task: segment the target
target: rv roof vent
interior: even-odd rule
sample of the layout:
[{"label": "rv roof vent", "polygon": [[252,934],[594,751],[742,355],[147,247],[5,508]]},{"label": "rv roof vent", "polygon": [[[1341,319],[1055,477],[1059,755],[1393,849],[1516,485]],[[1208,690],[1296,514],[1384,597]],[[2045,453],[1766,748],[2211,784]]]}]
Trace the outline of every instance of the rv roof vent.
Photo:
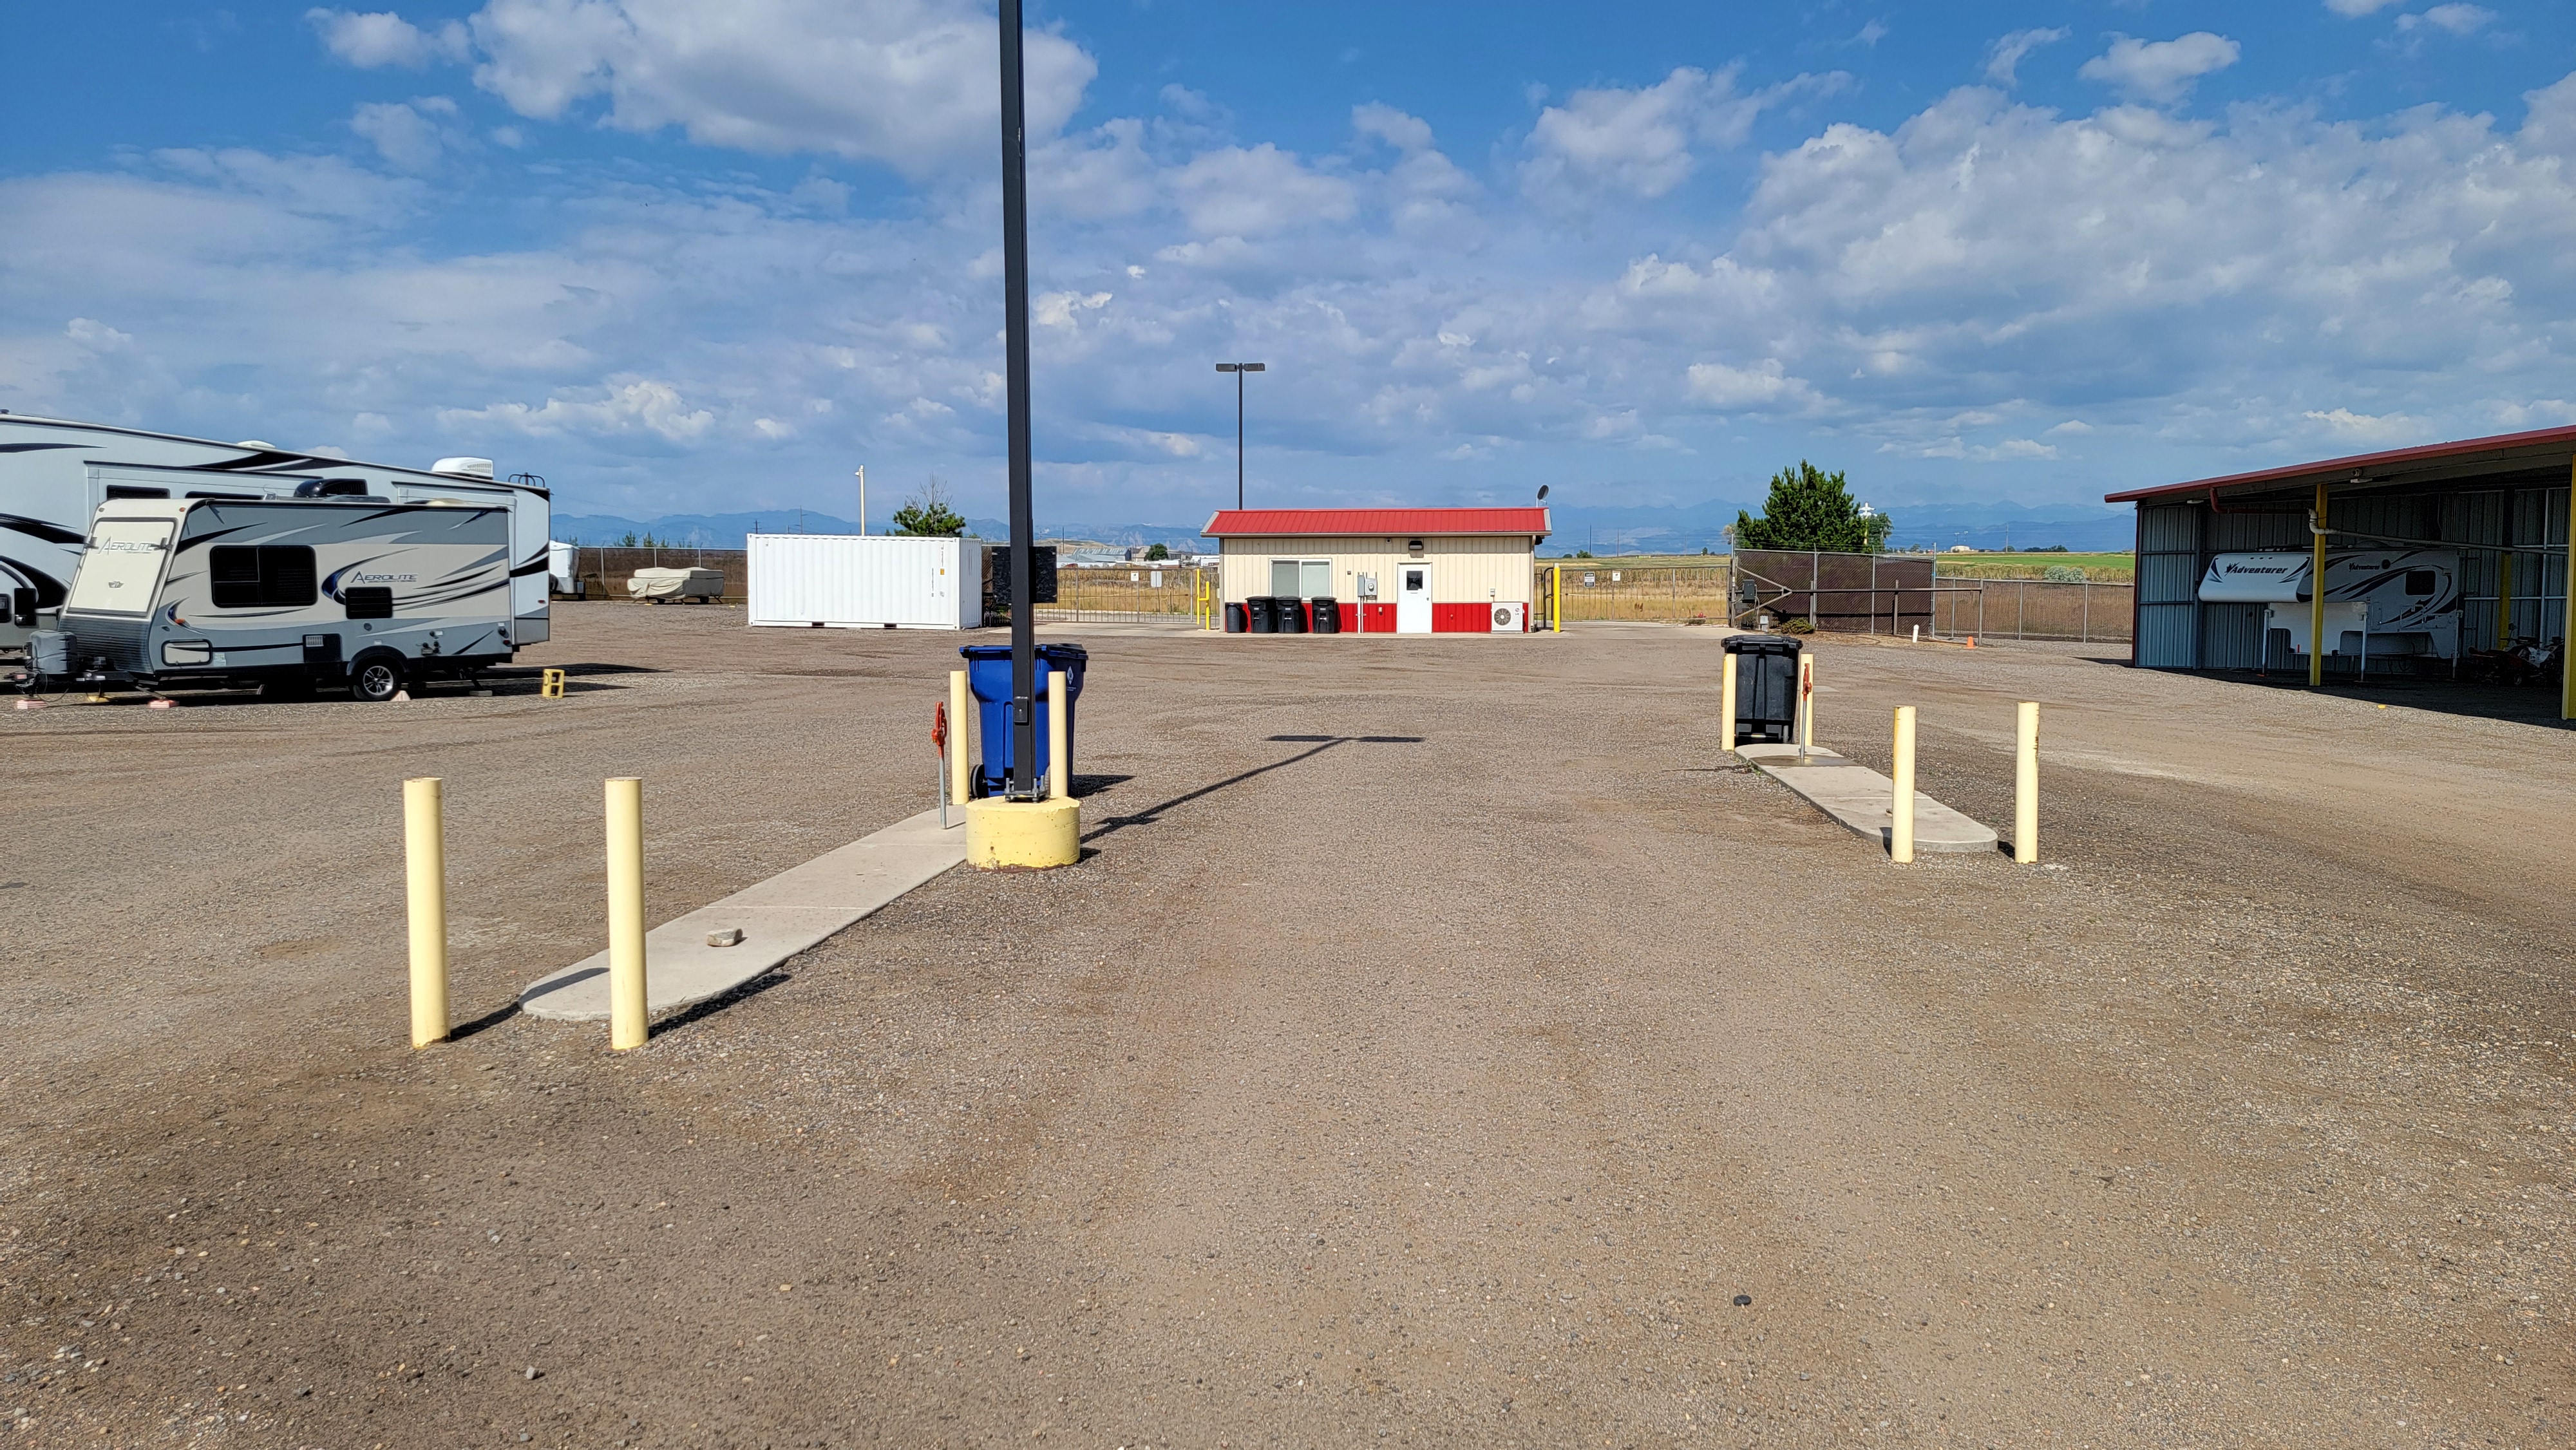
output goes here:
[{"label": "rv roof vent", "polygon": [[440,459],[433,464],[430,472],[490,480],[495,478],[494,462],[488,458],[468,457],[450,457]]},{"label": "rv roof vent", "polygon": [[239,440],[235,446],[243,448],[273,451],[275,446],[266,440]]}]

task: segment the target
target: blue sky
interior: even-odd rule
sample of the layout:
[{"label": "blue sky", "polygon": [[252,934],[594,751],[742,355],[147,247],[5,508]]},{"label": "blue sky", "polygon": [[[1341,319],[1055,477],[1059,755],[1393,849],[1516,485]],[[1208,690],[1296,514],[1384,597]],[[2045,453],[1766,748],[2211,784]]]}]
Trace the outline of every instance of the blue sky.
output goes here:
[{"label": "blue sky", "polygon": [[[2132,485],[2367,448],[2576,421],[2576,21],[2563,6],[2335,0],[2218,4],[1220,6],[1163,1],[1034,7],[1031,70],[1040,514],[1063,523],[1193,523],[1233,494],[1233,391],[1213,360],[1266,360],[1250,387],[1251,495],[1268,504],[1519,501],[1544,482],[1562,503],[1643,507],[1755,496],[1769,471],[1802,456],[1842,470],[1882,506],[2071,502]],[[551,479],[567,511],[634,515],[805,506],[846,514],[856,464],[885,501],[939,474],[977,515],[1000,512],[993,21],[980,5],[933,0],[494,0],[386,10],[97,3],[13,18],[14,83],[0,100],[0,406],[413,462],[469,451]]]}]

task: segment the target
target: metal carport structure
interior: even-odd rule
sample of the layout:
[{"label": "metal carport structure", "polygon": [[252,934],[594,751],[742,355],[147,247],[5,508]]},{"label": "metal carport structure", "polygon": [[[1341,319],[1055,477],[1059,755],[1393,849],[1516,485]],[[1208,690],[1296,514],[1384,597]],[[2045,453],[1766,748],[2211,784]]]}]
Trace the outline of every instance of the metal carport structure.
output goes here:
[{"label": "metal carport structure", "polygon": [[[2260,606],[2202,602],[2198,586],[2214,555],[2242,551],[2311,552],[2322,577],[2326,548],[2397,544],[2457,549],[2465,576],[2464,642],[2502,649],[2515,637],[2576,638],[2576,602],[2569,599],[2571,478],[2576,476],[2576,427],[2563,427],[2349,456],[2106,495],[2107,502],[2137,505],[2134,666],[2173,669],[2255,669],[2264,651]],[[2576,671],[2561,667],[2561,718],[2576,719]],[[2323,649],[2309,652],[2311,681],[2321,677]]]}]

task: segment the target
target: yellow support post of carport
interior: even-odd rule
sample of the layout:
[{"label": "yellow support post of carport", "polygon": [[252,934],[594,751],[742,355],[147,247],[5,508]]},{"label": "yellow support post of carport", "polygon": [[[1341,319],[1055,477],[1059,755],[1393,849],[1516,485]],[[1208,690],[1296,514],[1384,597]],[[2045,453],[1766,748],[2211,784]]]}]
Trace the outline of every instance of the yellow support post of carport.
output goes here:
[{"label": "yellow support post of carport", "polygon": [[[2570,510],[2567,543],[2567,570],[2562,591],[2565,596],[2565,624],[2562,630],[2562,640],[2576,640],[2576,464],[2571,464]],[[2561,719],[2576,719],[2576,669],[2569,668],[2564,657],[2565,646],[2562,644],[2560,665],[2562,676]]]},{"label": "yellow support post of carport", "polygon": [[2311,616],[2309,684],[2313,687],[2321,686],[2324,653],[2326,550],[2326,536],[2328,500],[2327,485],[2321,481],[2316,487],[2312,523]]}]

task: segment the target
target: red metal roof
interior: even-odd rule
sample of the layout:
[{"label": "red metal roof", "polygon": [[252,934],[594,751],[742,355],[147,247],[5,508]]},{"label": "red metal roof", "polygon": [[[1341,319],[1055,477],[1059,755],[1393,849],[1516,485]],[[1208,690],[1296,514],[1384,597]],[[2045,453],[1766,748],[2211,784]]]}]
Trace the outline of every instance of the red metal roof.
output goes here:
[{"label": "red metal roof", "polygon": [[1510,507],[1502,508],[1301,509],[1218,510],[1201,533],[1206,536],[1376,535],[1381,536],[1525,535],[1543,538],[1550,530],[1548,511],[1542,507]]},{"label": "red metal roof", "polygon": [[2576,426],[2483,437],[2332,459],[2109,494],[2105,502],[2125,502],[2198,493],[2216,489],[2305,481],[2340,481],[2337,477],[2430,462],[2470,462],[2488,454],[2496,464],[2529,464],[2550,461],[2550,455],[2576,451]]}]

